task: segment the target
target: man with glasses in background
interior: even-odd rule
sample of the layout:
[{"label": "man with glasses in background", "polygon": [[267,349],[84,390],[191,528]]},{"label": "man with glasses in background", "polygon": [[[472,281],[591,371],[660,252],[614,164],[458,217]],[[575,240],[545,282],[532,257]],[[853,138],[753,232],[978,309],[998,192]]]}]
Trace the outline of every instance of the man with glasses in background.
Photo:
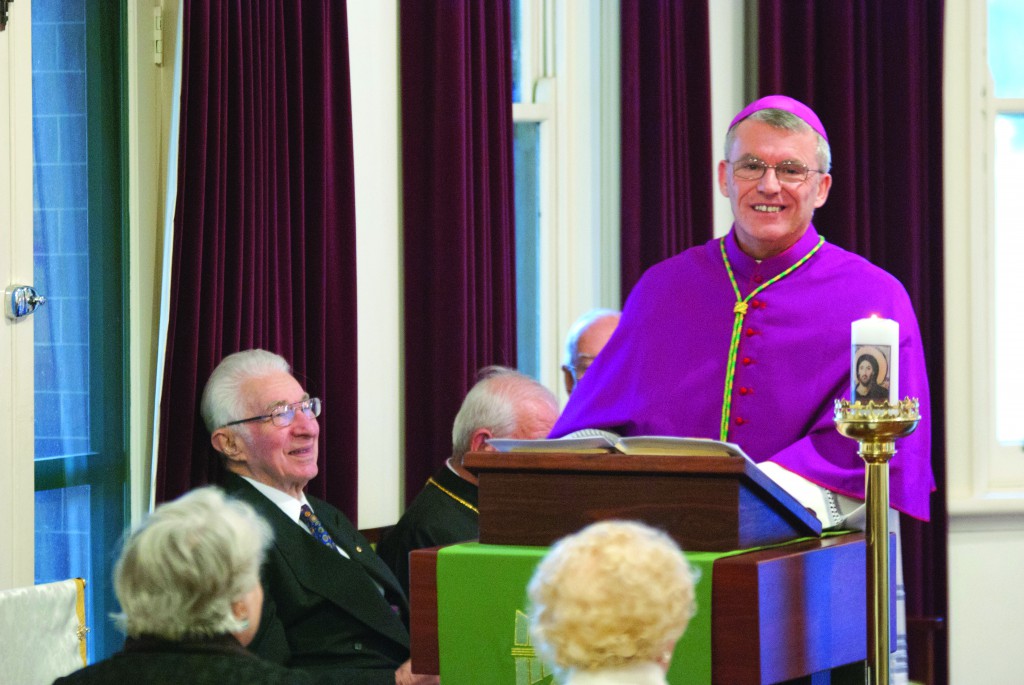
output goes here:
[{"label": "man with glasses in background", "polygon": [[621,315],[619,311],[611,309],[594,309],[587,312],[574,322],[568,333],[565,348],[565,362],[562,366],[565,387],[567,394],[571,394],[598,354],[607,343],[618,324]]},{"label": "man with glasses in background", "polygon": [[324,681],[377,685],[438,683],[436,676],[413,675],[409,661],[408,602],[396,579],[342,512],[326,502],[303,493],[306,485],[317,473],[320,400],[309,396],[291,373],[288,363],[281,356],[262,350],[248,350],[226,356],[214,370],[202,394],[201,413],[226,470],[223,485],[228,493],[249,503],[270,524],[275,536],[261,573],[265,595],[261,623],[249,649],[263,658],[307,671]]}]

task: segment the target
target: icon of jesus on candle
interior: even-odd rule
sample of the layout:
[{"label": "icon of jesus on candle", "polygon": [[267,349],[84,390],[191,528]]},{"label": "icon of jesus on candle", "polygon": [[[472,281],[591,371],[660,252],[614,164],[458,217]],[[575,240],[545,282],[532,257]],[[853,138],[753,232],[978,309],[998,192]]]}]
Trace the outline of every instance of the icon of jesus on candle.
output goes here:
[{"label": "icon of jesus on candle", "polygon": [[870,401],[881,402],[889,402],[888,356],[885,351],[878,346],[867,345],[858,347],[856,351],[856,363],[853,370],[855,377],[851,383],[855,390],[853,400],[865,403]]}]

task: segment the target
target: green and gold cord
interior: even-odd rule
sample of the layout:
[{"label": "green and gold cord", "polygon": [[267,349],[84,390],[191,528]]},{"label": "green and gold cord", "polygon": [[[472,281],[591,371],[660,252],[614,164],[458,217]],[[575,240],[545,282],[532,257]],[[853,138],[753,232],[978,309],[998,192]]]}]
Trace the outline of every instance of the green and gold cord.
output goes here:
[{"label": "green and gold cord", "polygon": [[450,490],[444,487],[433,478],[431,476],[428,480],[428,484],[435,486],[444,493],[459,503],[473,511],[475,513],[479,514],[479,509],[463,498],[460,497]]},{"label": "green and gold cord", "polygon": [[720,249],[724,265],[734,292],[736,300],[733,311],[735,315],[732,336],[728,356],[720,428],[720,441],[727,441],[731,412],[731,399],[738,349],[745,315],[748,309],[748,304],[751,299],[771,285],[794,271],[809,260],[822,246],[825,242],[824,237],[819,237],[818,243],[805,255],[790,267],[784,271],[760,285],[744,298],[742,297],[726,252],[725,237],[720,240]]}]

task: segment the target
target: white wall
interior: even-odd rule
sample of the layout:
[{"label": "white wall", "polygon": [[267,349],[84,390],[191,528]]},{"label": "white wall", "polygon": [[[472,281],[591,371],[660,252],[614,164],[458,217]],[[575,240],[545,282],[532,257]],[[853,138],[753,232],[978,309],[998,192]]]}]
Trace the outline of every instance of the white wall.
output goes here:
[{"label": "white wall", "polygon": [[1012,685],[1024,682],[1024,674],[1021,670],[1021,643],[1024,633],[1021,623],[1024,618],[1024,590],[1021,579],[1024,566],[1024,516],[1018,515],[1003,517],[957,515],[950,519],[949,553],[950,603],[949,616],[950,638],[950,683],[954,685],[981,683],[988,685]]},{"label": "white wall", "polygon": [[399,114],[398,12],[396,0],[348,0],[356,196],[357,246],[359,501],[357,524],[363,529],[393,524],[402,511],[404,486],[404,407],[402,310],[401,197]]},{"label": "white wall", "polygon": [[718,192],[717,177],[717,165],[723,154],[723,146],[729,123],[734,115],[747,104],[744,86],[748,70],[744,60],[745,52],[744,20],[746,15],[746,0],[717,0],[709,6],[709,26],[711,46],[711,76],[712,158],[711,167],[708,171],[709,187],[713,193],[714,236],[724,236],[732,226],[732,212],[729,199]]}]

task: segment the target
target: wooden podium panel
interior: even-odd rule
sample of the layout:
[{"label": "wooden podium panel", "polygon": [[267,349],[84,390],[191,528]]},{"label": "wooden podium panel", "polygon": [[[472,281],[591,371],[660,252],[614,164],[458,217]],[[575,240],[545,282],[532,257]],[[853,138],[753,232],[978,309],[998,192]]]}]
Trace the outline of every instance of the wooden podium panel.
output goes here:
[{"label": "wooden podium panel", "polygon": [[410,554],[409,572],[410,576],[409,596],[410,610],[410,647],[413,673],[440,675],[438,623],[437,557],[440,546],[425,549],[413,550]]},{"label": "wooden podium panel", "polygon": [[[714,566],[712,592],[712,646],[714,682],[744,684],[779,683],[867,659],[866,547],[864,534],[859,533],[794,543],[767,550],[756,551],[717,560]],[[891,634],[895,635],[895,573],[891,577]],[[895,536],[890,536],[890,553],[895,555]]]},{"label": "wooden podium panel", "polygon": [[545,546],[596,521],[616,518],[638,520],[667,531],[685,550],[719,552],[770,545],[822,533],[819,520],[745,458],[728,456],[625,455],[616,454],[474,452],[466,455],[465,466],[479,477],[480,543]]},{"label": "wooden podium panel", "polygon": [[[865,583],[866,547],[863,533],[810,540],[715,560],[712,593],[712,683],[724,685],[766,685],[826,672],[866,658],[866,590]],[[439,674],[437,581],[436,575],[438,548],[412,551],[410,559],[411,651],[413,669],[416,673]]]}]

